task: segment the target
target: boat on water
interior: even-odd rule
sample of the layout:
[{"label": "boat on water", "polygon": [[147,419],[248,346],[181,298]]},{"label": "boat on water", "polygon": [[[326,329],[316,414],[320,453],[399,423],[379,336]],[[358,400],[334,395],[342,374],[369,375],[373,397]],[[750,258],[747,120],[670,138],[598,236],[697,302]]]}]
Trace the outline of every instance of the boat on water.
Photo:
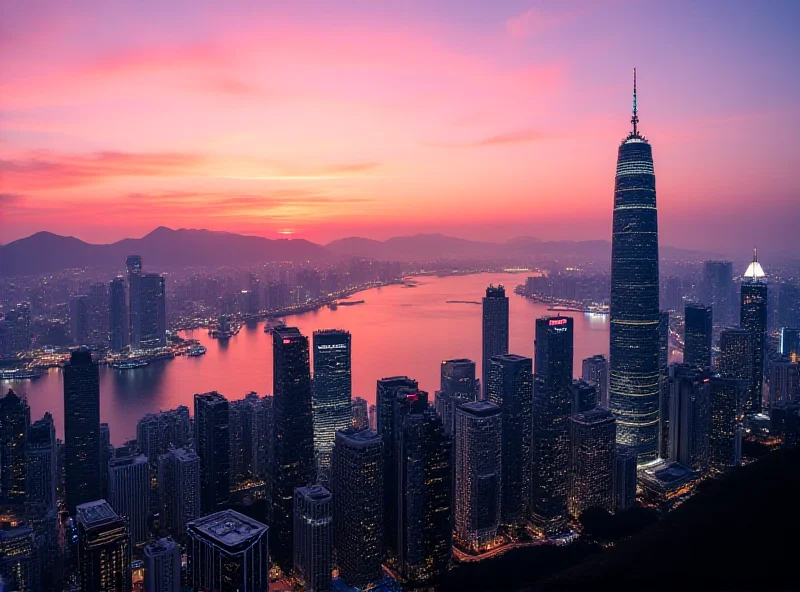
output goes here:
[{"label": "boat on water", "polygon": [[148,360],[136,358],[129,359],[121,360],[111,362],[110,367],[121,370],[127,370],[139,368],[147,366],[150,362]]},{"label": "boat on water", "polygon": [[361,304],[365,304],[365,300],[344,300],[343,301],[339,301],[335,304],[337,304],[340,306],[352,306]]},{"label": "boat on water", "polygon": [[42,370],[33,370],[22,368],[15,368],[11,369],[4,369],[0,370],[0,380],[14,381],[23,380],[35,380],[42,376],[45,372]]},{"label": "boat on water", "polygon": [[207,347],[200,345],[195,345],[187,349],[186,355],[191,357],[195,357],[203,355],[207,352]]},{"label": "boat on water", "polygon": [[447,304],[470,304],[477,305],[481,304],[481,303],[477,301],[463,300],[448,300],[444,302]]}]

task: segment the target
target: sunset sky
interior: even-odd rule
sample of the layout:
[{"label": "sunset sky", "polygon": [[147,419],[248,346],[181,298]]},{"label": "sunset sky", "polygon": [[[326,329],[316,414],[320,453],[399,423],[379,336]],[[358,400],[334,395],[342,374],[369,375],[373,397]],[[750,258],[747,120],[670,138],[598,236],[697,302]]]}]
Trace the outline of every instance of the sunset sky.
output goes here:
[{"label": "sunset sky", "polygon": [[0,7],[0,243],[45,230],[102,243],[145,234],[157,226],[206,228],[272,237],[293,236],[320,242],[351,235],[379,238],[427,231],[494,241],[527,234],[545,239],[609,239],[616,149],[629,128],[633,66],[638,67],[641,128],[654,147],[662,244],[710,249],[787,248],[800,226],[800,79],[798,75],[800,2],[473,1],[161,2],[5,0]]}]

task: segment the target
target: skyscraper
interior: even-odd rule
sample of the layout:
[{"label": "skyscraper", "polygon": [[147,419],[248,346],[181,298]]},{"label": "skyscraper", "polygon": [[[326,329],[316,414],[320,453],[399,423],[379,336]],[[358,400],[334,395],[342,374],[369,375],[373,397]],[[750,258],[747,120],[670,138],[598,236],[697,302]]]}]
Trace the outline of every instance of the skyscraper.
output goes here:
[{"label": "skyscraper", "polygon": [[142,257],[137,255],[127,256],[126,265],[128,284],[128,298],[127,302],[128,316],[128,342],[133,349],[139,349],[140,345],[141,335],[140,304],[140,282],[143,271],[142,262]]},{"label": "skyscraper", "polygon": [[783,355],[790,356],[794,355],[800,359],[800,329],[786,327],[782,327],[780,335],[779,353]]},{"label": "skyscraper", "polygon": [[269,569],[268,540],[268,526],[232,510],[224,510],[195,520],[187,524],[187,577],[189,586],[195,590],[239,590],[243,592],[267,590]]},{"label": "skyscraper", "polygon": [[118,516],[105,500],[101,499],[81,504],[76,507],[76,520],[78,532],[78,551],[80,567],[80,591],[85,592],[106,592],[112,590],[116,592],[128,592],[132,591],[131,570],[131,551],[128,531],[124,519]]},{"label": "skyscraper", "polygon": [[498,406],[488,401],[478,401],[462,405],[456,412],[455,468],[454,525],[454,541],[460,548],[470,551],[481,551],[496,541],[501,519],[502,493],[502,412]]},{"label": "skyscraper", "polygon": [[754,357],[753,353],[754,349],[753,341],[751,332],[745,329],[725,329],[720,334],[720,353],[718,361],[718,369],[721,376],[738,380],[742,391],[742,403],[748,398],[752,382]]},{"label": "skyscraper", "polygon": [[336,432],[332,460],[331,485],[334,498],[334,544],[339,575],[345,582],[359,589],[366,589],[381,579],[382,572],[383,508],[384,497],[383,486],[383,439],[371,430],[353,427]]},{"label": "skyscraper", "polygon": [[582,379],[588,383],[593,384],[597,387],[598,401],[598,405],[608,407],[609,402],[608,399],[608,362],[605,356],[598,354],[582,361]]},{"label": "skyscraper", "polygon": [[353,397],[351,404],[352,414],[351,425],[360,429],[364,429],[369,427],[369,423],[368,402],[364,399],[360,397]]},{"label": "skyscraper", "polygon": [[741,446],[742,428],[741,421],[742,409],[741,386],[735,379],[712,376],[709,384],[710,412],[709,449],[710,450],[709,463],[710,470],[715,473],[723,473],[741,464]]},{"label": "skyscraper", "polygon": [[128,343],[128,338],[130,329],[128,325],[125,286],[125,281],[123,277],[117,277],[110,282],[109,291],[109,346],[112,351],[122,351]]},{"label": "skyscraper", "polygon": [[291,569],[293,557],[293,516],[292,507],[295,489],[312,484],[314,480],[314,457],[312,403],[308,339],[295,327],[278,327],[273,332],[273,396],[274,436],[272,492],[271,554],[276,564],[287,574]]},{"label": "skyscraper", "polygon": [[572,405],[573,339],[573,318],[556,316],[538,318],[536,322],[535,339],[535,355],[533,403],[533,442],[531,487],[532,491],[531,516],[534,528],[543,535],[550,536],[561,534],[566,527],[567,511],[567,492],[569,465],[570,440],[569,421]]},{"label": "skyscraper", "polygon": [[25,470],[25,504],[42,504],[48,511],[56,507],[56,488],[58,481],[57,446],[54,423],[50,413],[45,413],[43,418],[33,423],[28,432],[28,437]]},{"label": "skyscraper", "polygon": [[487,399],[501,408],[502,428],[502,495],[501,514],[503,524],[510,529],[523,528],[527,518],[531,494],[530,481],[533,383],[532,359],[514,354],[506,354],[492,357],[489,364],[487,391]]},{"label": "skyscraper", "polygon": [[252,476],[253,446],[253,424],[255,408],[248,399],[229,402],[229,423],[230,445],[230,472],[232,484],[243,482]]},{"label": "skyscraper", "polygon": [[200,517],[201,513],[200,457],[191,449],[178,448],[171,450],[159,457],[158,469],[160,525],[163,530],[178,541],[183,541],[187,523]]},{"label": "skyscraper", "polygon": [[480,397],[480,386],[476,376],[475,362],[467,359],[442,360],[440,376],[440,389],[436,394],[436,409],[444,424],[445,432],[449,437],[453,435],[455,416],[455,409],[463,403],[474,401]]},{"label": "skyscraper", "polygon": [[24,504],[26,493],[26,450],[30,425],[30,409],[26,400],[19,397],[10,389],[4,398],[0,398],[0,504]]},{"label": "skyscraper", "polygon": [[713,324],[711,307],[696,303],[686,303],[685,312],[684,364],[706,369],[711,369],[712,341],[712,334]]},{"label": "skyscraper", "polygon": [[617,444],[615,449],[614,468],[613,476],[614,480],[613,487],[613,511],[616,513],[627,510],[632,507],[635,503],[637,484],[637,460],[635,447],[619,444]]},{"label": "skyscraper", "polygon": [[762,268],[757,259],[757,253],[754,249],[754,257],[744,274],[741,289],[740,328],[748,330],[752,334],[753,344],[753,359],[751,383],[744,407],[745,413],[749,415],[761,412],[763,387],[765,343],[767,326],[767,286],[766,277]]},{"label": "skyscraper", "polygon": [[64,367],[63,388],[64,392],[65,472],[65,493],[67,509],[73,514],[77,505],[101,499],[103,486],[101,476],[100,412],[99,372],[97,363],[93,361],[90,351],[81,349],[72,352],[69,364]]},{"label": "skyscraper", "polygon": [[701,293],[702,303],[713,308],[716,324],[723,326],[731,324],[734,319],[733,311],[734,296],[733,273],[733,264],[729,261],[716,261],[710,260],[704,262],[703,274],[701,286]]},{"label": "skyscraper", "polygon": [[333,540],[333,499],[331,493],[320,485],[296,488],[294,500],[294,572],[306,592],[327,592],[331,589]]},{"label": "skyscraper", "polygon": [[145,273],[140,276],[139,311],[140,336],[139,347],[143,349],[162,347],[166,346],[166,332],[167,328],[166,311],[165,279],[161,274]]},{"label": "skyscraper", "polygon": [[201,513],[209,513],[228,500],[230,479],[229,405],[227,399],[217,392],[194,394],[194,418],[195,448],[200,459],[201,505]]},{"label": "skyscraper", "polygon": [[659,399],[659,271],[656,196],[652,151],[650,144],[639,132],[635,72],[634,82],[632,130],[619,147],[614,198],[610,313],[610,406],[617,418],[617,442],[637,446],[639,462],[657,458]]},{"label": "skyscraper", "polygon": [[491,357],[508,353],[509,345],[509,302],[502,285],[497,286],[489,285],[486,290],[486,294],[483,300],[482,331],[482,387],[486,393],[489,362]]},{"label": "skyscraper", "polygon": [[791,403],[800,402],[800,363],[793,361],[787,357],[781,357],[770,361],[769,366],[769,403],[770,407],[783,402]]},{"label": "skyscraper", "polygon": [[109,298],[105,283],[98,282],[91,285],[89,289],[88,299],[89,315],[88,321],[89,343],[100,346],[107,344],[109,337]]},{"label": "skyscraper", "polygon": [[91,314],[89,297],[84,294],[79,294],[72,297],[70,301],[69,313],[70,321],[70,327],[73,343],[80,345],[86,345],[91,343],[90,338],[90,330]]},{"label": "skyscraper", "polygon": [[709,454],[710,408],[709,387],[710,373],[684,364],[670,365],[668,382],[669,400],[669,459],[702,474],[708,470]]},{"label": "skyscraper", "polygon": [[348,331],[330,329],[313,332],[313,405],[314,443],[319,479],[326,483],[329,470],[331,451],[334,443],[336,431],[347,428],[352,422],[351,336]]},{"label": "skyscraper", "polygon": [[181,592],[181,553],[180,548],[176,542],[168,537],[149,542],[143,549],[145,568],[144,576],[146,592]]},{"label": "skyscraper", "polygon": [[38,552],[35,532],[29,525],[23,523],[0,530],[0,580],[12,590],[18,590],[22,592],[38,592],[41,588],[41,580],[40,576],[44,575]]},{"label": "skyscraper", "polygon": [[596,385],[588,383],[582,379],[577,379],[572,381],[572,394],[571,415],[586,412],[598,406],[598,400]]},{"label": "skyscraper", "polygon": [[150,507],[150,480],[148,459],[143,455],[118,455],[109,462],[108,473],[108,502],[117,514],[126,520],[128,525],[131,543],[135,545],[146,542],[148,538],[148,519]]},{"label": "skyscraper", "polygon": [[616,441],[616,421],[613,415],[608,409],[600,407],[571,416],[571,453],[570,482],[568,500],[570,514],[577,519],[588,508],[599,507],[611,512],[614,507],[613,489]]}]

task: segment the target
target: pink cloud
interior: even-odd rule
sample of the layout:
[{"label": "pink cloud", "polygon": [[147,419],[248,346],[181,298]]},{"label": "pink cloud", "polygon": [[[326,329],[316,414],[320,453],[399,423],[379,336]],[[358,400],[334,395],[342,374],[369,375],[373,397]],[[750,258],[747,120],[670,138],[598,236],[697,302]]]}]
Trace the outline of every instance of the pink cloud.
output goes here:
[{"label": "pink cloud", "polygon": [[557,26],[563,22],[563,16],[557,15],[548,15],[535,8],[531,8],[523,13],[508,19],[506,22],[506,31],[509,37],[516,40],[524,39],[540,31]]}]

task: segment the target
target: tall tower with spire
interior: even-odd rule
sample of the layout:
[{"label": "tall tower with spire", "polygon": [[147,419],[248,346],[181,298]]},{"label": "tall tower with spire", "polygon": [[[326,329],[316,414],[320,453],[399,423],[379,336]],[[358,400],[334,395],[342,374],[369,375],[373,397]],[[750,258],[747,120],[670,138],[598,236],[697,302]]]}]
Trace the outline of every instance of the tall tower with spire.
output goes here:
[{"label": "tall tower with spire", "polygon": [[744,405],[744,412],[749,415],[760,413],[762,409],[762,400],[764,369],[764,350],[767,325],[767,287],[766,276],[758,260],[756,247],[754,249],[753,259],[744,273],[741,288],[740,327],[749,331],[753,341],[753,374],[748,390]]},{"label": "tall tower with spire", "polygon": [[659,272],[657,213],[654,169],[651,145],[639,131],[636,74],[634,69],[632,129],[619,147],[614,194],[610,320],[610,406],[617,419],[617,442],[636,447],[639,462],[647,462],[657,457],[659,414]]}]

